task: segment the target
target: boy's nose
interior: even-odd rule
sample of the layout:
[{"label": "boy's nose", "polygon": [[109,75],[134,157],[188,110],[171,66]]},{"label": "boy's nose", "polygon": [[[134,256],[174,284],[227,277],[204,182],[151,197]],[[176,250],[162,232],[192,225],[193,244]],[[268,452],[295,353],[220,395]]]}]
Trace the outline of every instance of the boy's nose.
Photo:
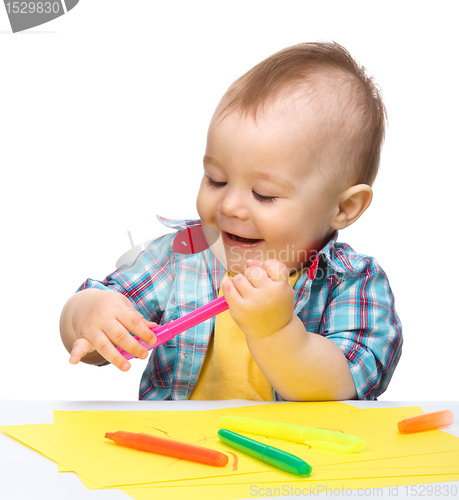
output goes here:
[{"label": "boy's nose", "polygon": [[247,204],[242,193],[237,190],[228,190],[223,197],[220,204],[220,210],[222,214],[228,217],[236,217],[243,220],[248,218],[248,213]]}]

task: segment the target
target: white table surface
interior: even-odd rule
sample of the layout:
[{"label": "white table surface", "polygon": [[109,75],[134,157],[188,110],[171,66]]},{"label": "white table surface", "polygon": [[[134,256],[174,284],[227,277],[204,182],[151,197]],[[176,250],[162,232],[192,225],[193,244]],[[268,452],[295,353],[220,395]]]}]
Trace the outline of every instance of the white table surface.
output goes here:
[{"label": "white table surface", "polygon": [[[117,489],[105,490],[87,490],[74,473],[58,473],[56,464],[40,454],[0,432],[0,500],[113,500],[128,500],[132,498]],[[0,403],[0,425],[9,425],[53,423],[53,410],[72,411],[97,410],[102,411],[191,411],[275,403],[260,403],[238,400],[199,402],[201,401],[164,401],[158,402],[136,401],[131,402],[113,401],[96,401],[82,402],[60,401],[25,401],[3,400]],[[456,417],[453,425],[442,430],[459,437],[459,402],[430,402],[408,401],[399,402],[379,401],[346,401],[346,403],[361,408],[420,406],[425,413],[450,408]],[[342,494],[342,498],[395,498],[393,489],[385,488],[371,496],[371,491],[361,492],[354,491],[352,495]],[[413,488],[412,494],[408,497],[405,488],[399,488],[397,498],[429,497],[426,490],[418,487]],[[440,484],[450,486],[450,492],[455,490],[451,486],[456,486],[458,495],[447,497],[459,499],[459,481]],[[276,498],[288,499],[311,498],[311,496],[284,496]],[[330,498],[330,493],[313,496]],[[431,497],[442,498],[446,496],[432,494]],[[23,477],[20,471],[27,471],[27,476]],[[261,498],[252,496],[246,498]]]}]

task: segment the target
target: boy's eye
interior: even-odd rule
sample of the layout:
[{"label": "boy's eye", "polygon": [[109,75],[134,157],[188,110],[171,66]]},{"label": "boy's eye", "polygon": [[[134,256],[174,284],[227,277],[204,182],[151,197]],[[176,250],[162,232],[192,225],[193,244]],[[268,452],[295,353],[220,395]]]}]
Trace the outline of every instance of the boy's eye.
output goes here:
[{"label": "boy's eye", "polygon": [[208,184],[213,187],[222,187],[226,185],[228,183],[224,182],[218,182],[213,180],[209,177],[207,177]]},{"label": "boy's eye", "polygon": [[255,198],[256,199],[261,202],[269,202],[267,203],[273,202],[276,198],[277,197],[264,196],[259,194],[254,191],[253,190],[253,195]]},{"label": "boy's eye", "polygon": [[[254,191],[253,190],[253,194],[254,198],[263,203],[269,203],[273,202],[276,198],[277,197],[265,196],[261,195]],[[208,184],[212,187],[218,188],[223,187],[228,183],[225,182],[218,182],[211,179],[211,178],[207,176],[206,175]]]}]

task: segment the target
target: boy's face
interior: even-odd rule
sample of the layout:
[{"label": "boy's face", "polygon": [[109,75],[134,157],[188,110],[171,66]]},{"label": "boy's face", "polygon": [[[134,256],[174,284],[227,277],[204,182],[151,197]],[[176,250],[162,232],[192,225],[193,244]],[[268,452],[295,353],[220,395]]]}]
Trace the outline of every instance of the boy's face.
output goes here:
[{"label": "boy's face", "polygon": [[223,121],[213,118],[209,128],[207,145],[204,160],[204,175],[197,198],[197,207],[203,226],[218,228],[222,235],[229,271],[234,274],[245,272],[247,258],[262,261],[273,258],[284,262],[290,273],[309,262],[322,247],[333,232],[329,225],[337,207],[337,198],[329,193],[326,180],[317,163],[326,157],[317,145],[321,142],[318,122],[313,115],[299,118],[294,108],[282,112],[276,105],[257,117],[257,124],[250,117],[242,118],[238,112],[232,112]]}]

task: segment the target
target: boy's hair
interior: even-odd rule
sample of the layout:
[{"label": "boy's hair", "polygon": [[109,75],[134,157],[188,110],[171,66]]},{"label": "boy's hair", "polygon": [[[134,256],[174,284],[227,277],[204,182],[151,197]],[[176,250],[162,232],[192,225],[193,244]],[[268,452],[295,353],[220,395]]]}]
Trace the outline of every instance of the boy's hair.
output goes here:
[{"label": "boy's hair", "polygon": [[[332,175],[333,182],[345,187],[361,183],[372,185],[377,175],[385,132],[386,111],[379,88],[363,67],[357,64],[347,50],[337,43],[305,43],[286,48],[265,59],[242,76],[231,85],[224,97],[218,115],[225,115],[235,110],[240,111],[243,117],[249,115],[255,120],[259,109],[273,103],[277,97],[290,94],[311,96],[319,103],[321,115],[328,117],[330,112],[335,116],[326,122],[333,138],[341,154],[339,167]],[[337,111],[340,116],[336,120]]]}]

